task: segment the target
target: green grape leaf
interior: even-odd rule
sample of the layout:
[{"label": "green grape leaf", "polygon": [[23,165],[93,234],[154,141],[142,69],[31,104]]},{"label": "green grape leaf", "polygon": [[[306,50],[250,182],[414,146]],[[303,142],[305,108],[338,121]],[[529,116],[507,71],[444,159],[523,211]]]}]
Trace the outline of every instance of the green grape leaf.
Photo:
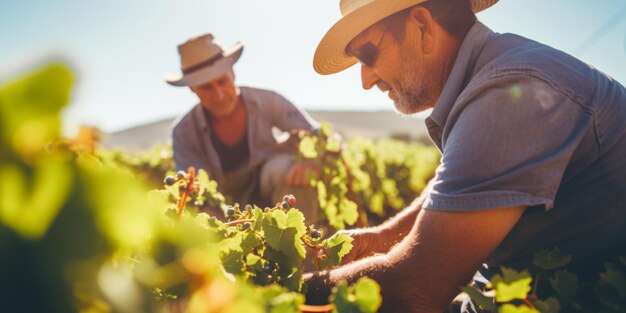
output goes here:
[{"label": "green grape leaf", "polygon": [[220,258],[222,262],[224,269],[229,273],[237,275],[241,275],[245,273],[244,265],[243,260],[243,252],[240,250],[228,250],[222,253]]},{"label": "green grape leaf", "polygon": [[291,208],[287,213],[280,210],[276,210],[265,214],[262,223],[262,228],[268,243],[273,249],[283,252],[287,257],[295,263],[300,262],[304,259],[306,252],[300,241],[300,237],[306,232],[306,228],[304,224],[304,217],[301,212]]},{"label": "green grape leaf", "polygon": [[0,185],[0,222],[4,223],[25,237],[33,239],[39,238],[44,235],[69,197],[74,181],[74,172],[69,163],[51,157],[41,160],[34,169],[34,177],[29,181],[25,174],[16,166],[0,166],[0,177],[3,181]]},{"label": "green grape leaf", "polygon": [[332,127],[330,123],[326,121],[324,121],[320,123],[320,125],[319,134],[324,137],[328,138],[328,137],[332,136],[333,132]]},{"label": "green grape leaf", "polygon": [[380,287],[376,281],[366,277],[362,277],[352,286],[348,286],[348,282],[344,281],[339,282],[333,289],[330,298],[331,303],[335,306],[332,312],[353,313],[372,313],[376,312],[382,303],[382,298],[380,294]]},{"label": "green grape leaf", "polygon": [[384,216],[384,206],[383,208],[384,200],[384,195],[382,192],[378,191],[373,194],[370,199],[369,208],[371,212],[379,216]]},{"label": "green grape leaf", "polygon": [[270,285],[262,288],[260,290],[264,299],[267,299],[267,303],[265,312],[272,313],[300,313],[299,306],[304,303],[304,296],[296,292],[288,292],[283,288],[279,286],[274,285]]},{"label": "green grape leaf", "polygon": [[279,280],[280,285],[281,285],[292,291],[300,291],[303,283],[302,280],[302,272],[301,270],[297,270],[292,273],[283,277],[282,276],[280,282]]},{"label": "green grape leaf", "polygon": [[246,255],[246,265],[247,265],[255,269],[257,269],[260,271],[262,268],[262,258],[259,256],[252,253],[250,253]]},{"label": "green grape leaf", "polygon": [[196,180],[203,186],[209,185],[211,181],[208,174],[206,170],[202,169],[198,169],[196,175]]},{"label": "green grape leaf", "polygon": [[541,269],[548,270],[552,270],[561,267],[565,266],[571,262],[572,255],[562,253],[558,247],[553,248],[552,250],[546,249],[539,250],[534,253],[534,264]]},{"label": "green grape leaf", "polygon": [[472,301],[482,309],[485,310],[492,311],[496,309],[494,302],[493,304],[493,299],[485,295],[479,290],[473,287],[469,286],[460,287],[464,292],[468,294]]},{"label": "green grape leaf", "polygon": [[339,152],[341,149],[341,140],[338,134],[332,134],[328,139],[325,149],[330,152]]},{"label": "green grape leaf", "polygon": [[356,303],[362,312],[376,312],[382,303],[382,299],[380,295],[380,285],[375,281],[371,279],[366,277],[362,277],[354,284],[353,289]]},{"label": "green grape leaf", "polygon": [[498,313],[541,313],[541,312],[534,308],[524,305],[517,306],[510,304],[506,304],[504,305],[498,309]]},{"label": "green grape leaf", "polygon": [[304,158],[309,159],[314,159],[318,157],[318,154],[316,148],[316,144],[318,140],[317,137],[310,136],[306,136],[301,139],[299,145],[299,149],[300,153]]},{"label": "green grape leaf", "polygon": [[241,245],[242,250],[244,254],[247,254],[253,251],[253,249],[260,249],[264,245],[263,244],[260,238],[253,232],[249,232],[244,235]]},{"label": "green grape leaf", "polygon": [[571,300],[575,298],[579,288],[579,284],[578,277],[575,275],[566,271],[558,271],[549,280],[552,288],[558,295],[564,299]]},{"label": "green grape leaf", "polygon": [[[319,181],[316,184],[317,193],[318,197],[319,206],[325,210],[326,210],[327,204],[326,197],[327,199],[327,191],[326,187],[323,182]],[[328,217],[331,215],[327,214],[325,215]]]},{"label": "green grape leaf", "polygon": [[306,227],[304,222],[305,220],[304,215],[299,210],[295,209],[290,209],[287,213],[286,223],[284,224],[288,227],[291,227],[296,228],[298,238],[299,238],[306,233]]},{"label": "green grape leaf", "polygon": [[354,225],[358,219],[358,213],[357,204],[354,202],[346,198],[342,198],[340,204],[340,213],[343,218],[345,224],[352,225]]},{"label": "green grape leaf", "polygon": [[4,150],[3,145],[9,146],[13,152],[20,156],[22,160],[31,161],[49,142],[59,138],[61,129],[60,110],[70,102],[71,91],[74,80],[73,74],[68,66],[59,62],[53,62],[38,70],[22,77],[0,88],[0,149]]},{"label": "green grape leaf", "polygon": [[532,278],[528,277],[519,279],[511,283],[499,282],[496,286],[496,302],[508,302],[512,300],[519,299],[526,299],[531,289]]},{"label": "green grape leaf", "polygon": [[606,263],[604,268],[608,269],[604,273],[600,273],[600,280],[605,283],[609,284],[616,288],[618,292],[620,298],[626,300],[626,281],[624,273],[615,265],[610,263]]},{"label": "green grape leaf", "polygon": [[341,234],[332,237],[323,242],[323,246],[326,250],[326,258],[320,261],[320,266],[324,269],[340,265],[342,259],[352,248],[352,244],[353,238],[345,234]]},{"label": "green grape leaf", "polygon": [[330,299],[331,302],[334,306],[333,313],[346,312],[358,312],[357,309],[353,303],[353,298],[350,302],[349,286],[347,281],[340,281],[336,286],[332,288]]},{"label": "green grape leaf", "polygon": [[264,214],[263,210],[256,206],[254,206],[253,213],[253,218],[255,219],[255,223],[253,223],[253,230],[259,232],[257,231],[262,231],[263,220]]},{"label": "green grape leaf", "polygon": [[530,273],[526,270],[519,272],[513,269],[505,267],[501,268],[502,275],[498,274],[494,275],[490,281],[490,284],[486,287],[490,288],[494,288],[498,283],[502,282],[508,284],[510,284],[520,279],[525,278],[530,278]]},{"label": "green grape leaf", "polygon": [[243,238],[243,234],[237,233],[233,237],[224,239],[219,243],[220,251],[220,258],[225,270],[229,273],[237,275],[241,275],[245,272],[244,267],[243,259],[244,253],[241,247],[242,242]]},{"label": "green grape leaf", "polygon": [[620,301],[619,292],[616,287],[611,284],[605,282],[599,281],[594,287],[594,292],[596,295],[598,300],[603,304],[609,307],[616,307],[620,305]]},{"label": "green grape leaf", "polygon": [[536,307],[541,313],[559,313],[561,308],[559,301],[555,298],[554,297],[550,297],[544,301],[538,300],[534,301],[533,303]]}]

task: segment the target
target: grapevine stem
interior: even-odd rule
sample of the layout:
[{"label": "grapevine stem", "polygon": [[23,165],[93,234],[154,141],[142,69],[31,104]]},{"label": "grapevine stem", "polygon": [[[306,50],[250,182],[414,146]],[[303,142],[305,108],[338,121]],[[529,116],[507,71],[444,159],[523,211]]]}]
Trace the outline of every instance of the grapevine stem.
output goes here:
[{"label": "grapevine stem", "polygon": [[242,220],[229,221],[231,222],[224,223],[224,225],[229,226],[234,226],[239,224],[243,224],[247,222],[251,222],[252,223],[256,221],[253,219],[240,219]]},{"label": "grapevine stem", "polygon": [[185,190],[184,190],[178,203],[178,210],[177,214],[179,217],[182,216],[184,206],[189,195],[191,188],[193,188],[193,183],[195,180],[195,170],[192,166],[188,168],[189,180]]},{"label": "grapevine stem", "polygon": [[307,246],[315,250],[316,250],[319,248],[311,244],[306,240],[305,241],[305,237],[304,235],[300,237],[300,241],[306,245]]},{"label": "grapevine stem", "polygon": [[529,300],[527,299],[522,299],[522,302],[528,306],[532,308],[536,309],[535,305]]},{"label": "grapevine stem", "polygon": [[531,290],[531,295],[533,295],[536,299],[536,296],[538,292],[538,283],[540,274],[538,273],[537,273],[532,291]]}]

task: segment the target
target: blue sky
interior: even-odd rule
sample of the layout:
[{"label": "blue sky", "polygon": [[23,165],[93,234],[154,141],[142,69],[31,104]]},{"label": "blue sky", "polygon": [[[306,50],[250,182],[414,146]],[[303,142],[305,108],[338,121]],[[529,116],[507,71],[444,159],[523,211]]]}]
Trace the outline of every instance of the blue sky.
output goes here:
[{"label": "blue sky", "polygon": [[[108,132],[183,114],[197,101],[189,89],[171,87],[163,81],[164,73],[178,72],[179,62],[176,46],[191,36],[211,32],[228,47],[240,40],[245,44],[244,53],[235,68],[238,84],[266,87],[277,91],[305,109],[378,110],[391,110],[393,105],[385,95],[376,90],[362,91],[357,67],[329,76],[319,76],[312,68],[313,53],[323,34],[339,17],[338,0],[177,0],[92,1],[64,0],[22,0],[18,1],[0,0],[0,82],[50,58],[59,57],[69,60],[76,70],[78,77],[73,103],[64,114],[68,132],[79,123],[93,125]],[[626,3],[622,0],[578,1],[566,0],[501,0],[497,5],[478,15],[480,20],[495,31],[516,33],[550,45],[573,55],[604,71],[626,85]]]}]

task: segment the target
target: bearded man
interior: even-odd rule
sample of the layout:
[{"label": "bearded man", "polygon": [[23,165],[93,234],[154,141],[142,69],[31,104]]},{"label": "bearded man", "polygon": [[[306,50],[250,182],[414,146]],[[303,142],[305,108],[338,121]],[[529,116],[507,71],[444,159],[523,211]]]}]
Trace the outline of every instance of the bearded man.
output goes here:
[{"label": "bearded man", "polygon": [[[442,152],[441,163],[427,190],[406,210],[380,226],[347,232],[354,237],[354,247],[341,267],[328,271],[307,274],[305,279],[309,285],[308,302],[324,302],[331,286],[343,279],[352,281],[367,275],[381,284],[384,312],[405,312],[441,313],[478,270],[488,278],[500,267],[527,268],[532,266],[533,251],[556,247],[573,256],[572,269],[598,274],[594,265],[623,250],[626,231],[626,89],[607,75],[563,52],[517,35],[496,33],[477,20],[475,13],[492,6],[498,0],[340,0],[342,17],[326,34],[314,54],[314,67],[320,74],[333,74],[360,62],[363,89],[377,87],[392,99],[398,111],[407,114],[433,109],[425,122],[432,140]],[[471,303],[465,303],[464,312],[475,310]]]},{"label": "bearded man", "polygon": [[[300,131],[315,133],[320,125],[304,111],[279,94],[270,90],[236,85],[233,67],[243,53],[243,46],[240,42],[227,50],[209,33],[189,39],[178,46],[182,73],[169,75],[165,81],[174,86],[187,87],[199,98],[199,103],[174,122],[172,134],[174,162],[177,170],[185,170],[189,167],[206,170],[212,179],[218,182],[218,190],[242,205],[255,203],[260,206],[272,206],[281,201],[285,195],[292,194],[298,199],[298,207],[311,224],[324,216],[319,211],[316,189],[310,186],[308,173],[315,175],[319,171],[312,161],[295,162],[293,157],[297,152],[297,135],[284,142],[279,142],[274,134],[275,129],[294,134]],[[208,212],[219,215],[223,212]]]}]

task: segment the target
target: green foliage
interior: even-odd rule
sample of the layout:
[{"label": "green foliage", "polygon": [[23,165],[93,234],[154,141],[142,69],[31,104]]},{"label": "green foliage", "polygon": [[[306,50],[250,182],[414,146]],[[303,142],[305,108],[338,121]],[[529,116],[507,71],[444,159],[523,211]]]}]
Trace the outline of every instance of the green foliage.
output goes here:
[{"label": "green foliage", "polygon": [[375,313],[382,304],[382,299],[380,296],[380,286],[374,280],[364,277],[358,280],[354,285],[350,286],[344,281],[338,283],[332,290],[331,301],[335,307],[333,312],[352,313]]},{"label": "green foliage", "polygon": [[517,299],[526,299],[531,289],[530,284],[532,280],[527,271],[520,273],[514,270],[506,268],[502,268],[503,275],[496,274],[491,281],[496,291],[496,302],[508,302]]},{"label": "green foliage", "polygon": [[534,264],[539,268],[545,270],[551,270],[565,266],[571,262],[572,255],[563,254],[557,246],[551,250],[547,249],[543,249],[535,252],[534,257]]},{"label": "green foliage", "polygon": [[506,304],[499,308],[498,313],[540,313],[538,310],[532,307],[525,305],[516,306],[511,304]]},{"label": "green foliage", "polygon": [[[222,208],[224,199],[206,173],[191,171],[175,179],[160,190],[149,191],[152,186],[133,162],[124,162],[102,150],[95,154],[70,145],[60,137],[60,111],[69,101],[73,76],[65,65],[53,63],[0,89],[0,278],[0,301],[4,312],[158,312],[176,308],[183,312],[298,312],[304,296],[288,290],[299,290],[306,249],[325,251],[329,258],[328,267],[338,263],[351,247],[350,240],[328,241],[306,227],[301,213],[293,208],[287,211],[274,208],[265,212],[257,208],[242,210],[236,205],[230,222],[224,223],[202,211],[209,202]],[[161,153],[153,165],[169,160],[171,155]]]},{"label": "green foliage", "polygon": [[559,271],[554,274],[554,276],[549,279],[552,288],[560,298],[565,300],[569,302],[575,298],[577,293],[579,289],[579,282],[577,276],[566,271]]},{"label": "green foliage", "polygon": [[471,286],[464,286],[460,289],[466,293],[481,310],[488,310],[492,311],[497,309],[494,303],[493,304],[493,299],[485,295],[479,290]]},{"label": "green foliage", "polygon": [[337,230],[353,225],[368,226],[372,220],[376,224],[395,214],[418,196],[434,173],[439,160],[439,152],[433,147],[428,147],[417,144],[409,144],[394,140],[382,140],[374,142],[370,140],[360,139],[353,140],[344,145],[328,123],[323,123],[317,136],[303,136],[300,140],[300,158],[315,161],[322,170],[321,177],[312,180],[311,184],[317,188],[319,204],[324,211],[329,224]]},{"label": "green foliage", "polygon": [[30,164],[41,161],[40,153],[43,147],[51,141],[59,139],[61,127],[60,112],[62,108],[66,106],[71,96],[71,89],[74,79],[69,68],[65,64],[54,62],[28,75],[22,77],[0,88],[0,124],[2,129],[0,135],[0,148],[3,160],[10,159]]},{"label": "green foliage", "polygon": [[323,242],[322,247],[325,253],[325,257],[320,261],[321,268],[330,268],[335,267],[340,265],[343,257],[348,254],[352,247],[353,238],[344,234],[334,236],[327,240]]},{"label": "green foliage", "polygon": [[579,313],[588,312],[626,312],[626,267],[623,255],[614,262],[605,262],[605,272],[599,273],[596,280],[587,278],[583,280],[578,276],[566,269],[557,269],[566,267],[572,262],[572,256],[562,252],[557,248],[540,250],[535,253],[533,263],[535,267],[520,272],[503,266],[500,274],[493,275],[486,287],[495,295],[487,296],[478,290],[468,286],[462,288],[472,299],[475,303],[485,310],[501,312]]}]

